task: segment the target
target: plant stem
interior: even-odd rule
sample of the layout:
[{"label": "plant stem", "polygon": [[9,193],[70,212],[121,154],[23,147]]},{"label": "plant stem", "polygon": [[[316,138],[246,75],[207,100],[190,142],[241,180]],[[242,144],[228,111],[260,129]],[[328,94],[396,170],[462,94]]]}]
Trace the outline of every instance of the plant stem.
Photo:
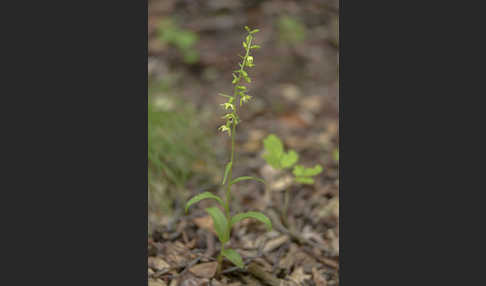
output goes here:
[{"label": "plant stem", "polygon": [[284,191],[284,201],[283,208],[281,213],[281,217],[283,225],[288,228],[288,208],[290,196],[290,192],[288,189]]},{"label": "plant stem", "polygon": [[[235,143],[236,127],[236,122],[233,122],[232,126],[231,139],[231,151],[230,160],[231,164],[228,175],[227,180],[226,201],[225,206],[225,210],[228,221],[232,220],[229,208],[231,201],[231,191],[232,171],[234,164]],[[242,60],[240,67],[240,71],[237,82],[235,84],[233,95],[235,101],[233,113],[237,119],[238,88],[237,89],[238,84],[242,77],[242,71],[244,70],[251,46],[252,38],[250,38],[246,51],[245,55]]]},{"label": "plant stem", "polygon": [[223,255],[222,254],[224,250],[224,244],[222,244],[220,253],[217,258],[217,263],[218,263],[217,267],[216,276],[219,276],[221,272],[222,268]]},{"label": "plant stem", "polygon": [[[227,186],[226,193],[225,210],[226,216],[228,223],[228,228],[227,232],[231,234],[231,224],[230,226],[231,218],[230,208],[231,198],[231,191],[232,171],[234,164],[235,142],[237,118],[238,88],[237,89],[238,84],[242,77],[242,74],[248,58],[251,45],[252,38],[249,39],[248,45],[246,49],[246,53],[242,60],[242,62],[240,66],[240,70],[237,81],[234,88],[233,95],[235,101],[233,113],[234,117],[232,126],[231,137],[231,148],[230,163],[231,163],[228,174],[226,185]],[[222,264],[223,258],[224,244],[222,244],[220,253],[217,259],[218,265],[217,271],[217,275],[221,274]]]}]

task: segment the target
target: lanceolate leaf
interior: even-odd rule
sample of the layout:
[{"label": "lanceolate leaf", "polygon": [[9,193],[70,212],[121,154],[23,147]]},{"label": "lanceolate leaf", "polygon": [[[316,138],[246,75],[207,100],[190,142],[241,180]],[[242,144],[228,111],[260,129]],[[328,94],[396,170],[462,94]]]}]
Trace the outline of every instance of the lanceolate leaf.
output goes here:
[{"label": "lanceolate leaf", "polygon": [[212,218],[214,227],[219,239],[222,244],[226,243],[229,239],[229,232],[228,223],[226,218],[219,208],[215,207],[211,207],[206,209],[206,210]]},{"label": "lanceolate leaf", "polygon": [[228,174],[230,169],[231,169],[232,163],[233,162],[229,162],[226,166],[223,180],[222,184],[224,185],[227,179]]},{"label": "lanceolate leaf", "polygon": [[235,250],[231,249],[224,249],[222,252],[223,256],[225,257],[232,262],[232,263],[241,268],[244,268],[244,264],[242,259],[241,257]]},{"label": "lanceolate leaf", "polygon": [[250,211],[251,212],[241,213],[236,215],[232,217],[231,222],[231,226],[240,221],[247,218],[251,218],[256,219],[263,223],[264,223],[268,230],[272,230],[272,224],[270,220],[263,213]]},{"label": "lanceolate leaf", "polygon": [[231,181],[230,185],[234,185],[232,184],[245,180],[255,180],[260,182],[265,183],[263,179],[258,178],[249,176],[240,176],[242,177],[235,178],[235,179]]},{"label": "lanceolate leaf", "polygon": [[223,204],[223,200],[222,202],[221,198],[209,192],[204,192],[197,195],[192,198],[186,203],[185,209],[186,213],[188,209],[191,205],[196,203],[204,199],[212,199],[217,200],[222,206]]}]

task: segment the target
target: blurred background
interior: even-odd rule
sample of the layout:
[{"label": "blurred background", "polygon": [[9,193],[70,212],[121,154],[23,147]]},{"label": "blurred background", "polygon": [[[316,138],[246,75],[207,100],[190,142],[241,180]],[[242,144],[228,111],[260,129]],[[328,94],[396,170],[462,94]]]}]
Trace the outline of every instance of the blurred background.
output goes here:
[{"label": "blurred background", "polygon": [[[252,81],[249,85],[249,94],[253,96],[252,101],[239,111],[242,121],[237,130],[234,176],[249,175],[267,178],[269,170],[261,156],[263,151],[262,140],[272,132],[281,138],[286,148],[295,149],[300,155],[299,163],[310,166],[321,164],[325,170],[316,179],[315,184],[295,190],[292,202],[292,215],[298,230],[329,246],[327,257],[338,257],[339,216],[338,197],[338,133],[339,113],[338,54],[339,4],[338,0],[149,0],[148,22],[149,124],[149,236],[154,237],[170,230],[180,221],[184,204],[187,198],[205,189],[217,192],[229,154],[229,137],[216,130],[223,122],[224,110],[218,105],[226,100],[217,93],[232,93],[232,71],[236,68],[243,50],[241,44],[246,34],[244,26],[261,29],[253,41],[262,48],[253,51],[255,67],[248,70]],[[235,203],[243,208],[266,209],[262,206],[263,186],[252,182],[235,188]],[[336,273],[325,276],[327,285],[337,285]],[[194,233],[198,232],[196,223]]]}]

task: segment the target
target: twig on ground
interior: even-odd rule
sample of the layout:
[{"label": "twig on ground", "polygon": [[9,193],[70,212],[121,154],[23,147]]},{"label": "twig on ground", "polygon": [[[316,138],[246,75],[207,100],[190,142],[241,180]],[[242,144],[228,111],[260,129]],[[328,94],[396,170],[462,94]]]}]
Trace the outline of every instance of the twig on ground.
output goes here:
[{"label": "twig on ground", "polygon": [[278,266],[280,262],[280,260],[286,245],[288,244],[288,242],[281,246],[280,246],[274,260],[273,265],[272,273],[275,274],[276,274],[277,270],[278,270]]},{"label": "twig on ground", "polygon": [[282,281],[283,280],[279,279],[270,273],[269,273],[265,271],[255,263],[252,263],[248,265],[247,270],[248,272],[260,280],[264,283],[268,285],[275,286],[280,286]]},{"label": "twig on ground", "polygon": [[279,231],[290,236],[292,240],[293,240],[300,244],[301,245],[307,244],[313,247],[315,247],[325,252],[329,252],[330,250],[324,246],[320,244],[318,244],[308,239],[307,239],[300,234],[298,232],[289,230],[283,226],[278,218],[278,215],[273,210],[269,210],[268,213],[269,216],[272,221],[274,227]]},{"label": "twig on ground", "polygon": [[200,261],[203,257],[204,256],[200,256],[196,258],[191,261],[186,265],[184,266],[184,270],[178,274],[177,275],[177,276],[181,276],[185,274],[189,269]]},{"label": "twig on ground", "polygon": [[339,263],[331,259],[317,255],[312,251],[311,250],[304,247],[301,249],[306,253],[310,255],[317,260],[325,265],[335,269],[339,269]]}]

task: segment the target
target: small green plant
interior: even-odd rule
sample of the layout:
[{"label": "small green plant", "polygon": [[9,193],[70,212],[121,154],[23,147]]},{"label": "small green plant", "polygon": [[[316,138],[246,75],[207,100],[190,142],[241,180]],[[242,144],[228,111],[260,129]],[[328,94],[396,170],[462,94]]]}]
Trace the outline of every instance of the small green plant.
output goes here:
[{"label": "small green plant", "polygon": [[306,29],[302,22],[296,18],[288,16],[281,16],[278,20],[278,24],[279,38],[283,41],[289,44],[296,44],[301,42],[305,40],[306,36]]},{"label": "small green plant", "polygon": [[337,147],[333,152],[333,158],[338,164],[339,162],[339,150]]},{"label": "small green plant", "polygon": [[174,46],[182,53],[184,62],[191,64],[198,62],[199,58],[199,53],[195,50],[194,46],[197,42],[198,38],[197,34],[189,30],[183,29],[177,26],[174,21],[170,20],[166,20],[161,22],[158,30],[159,35],[159,39],[163,42]]},{"label": "small green plant", "polygon": [[[280,170],[288,169],[293,166],[292,174],[294,175],[293,180],[294,182],[302,184],[313,184],[314,181],[313,177],[321,173],[323,169],[321,165],[317,164],[312,168],[307,168],[301,165],[294,165],[299,161],[299,156],[294,150],[284,151],[284,147],[282,142],[275,134],[271,134],[264,139],[263,143],[265,151],[263,157],[267,163],[275,169]],[[290,195],[288,190],[286,190],[284,196],[284,202],[281,213],[282,222],[288,227],[287,216]]]},{"label": "small green plant", "polygon": [[231,152],[229,161],[226,165],[222,182],[222,186],[226,186],[225,201],[220,197],[209,192],[205,192],[197,195],[188,201],[186,205],[186,213],[190,206],[204,199],[214,199],[224,210],[225,214],[217,207],[211,207],[206,209],[213,221],[214,228],[221,243],[221,251],[217,258],[218,264],[217,273],[219,274],[221,271],[223,257],[225,257],[238,267],[243,268],[244,264],[240,255],[234,250],[225,247],[225,244],[229,241],[232,227],[238,222],[249,217],[263,222],[269,231],[272,227],[271,221],[262,213],[253,211],[231,215],[230,207],[231,199],[231,187],[236,183],[246,180],[255,180],[264,183],[262,179],[249,176],[243,176],[232,179],[232,171],[235,164],[234,156],[235,150],[236,125],[240,122],[237,109],[249,101],[252,97],[247,94],[247,87],[242,82],[250,83],[251,80],[245,68],[250,68],[255,66],[253,56],[251,56],[251,50],[260,48],[252,43],[254,34],[260,30],[256,29],[251,31],[246,25],[245,28],[248,34],[243,42],[243,46],[245,50],[245,56],[240,56],[243,60],[239,64],[239,69],[233,72],[233,82],[234,88],[233,95],[219,94],[228,99],[226,103],[221,104],[228,113],[222,117],[227,121],[218,130],[225,132],[231,137]]}]

